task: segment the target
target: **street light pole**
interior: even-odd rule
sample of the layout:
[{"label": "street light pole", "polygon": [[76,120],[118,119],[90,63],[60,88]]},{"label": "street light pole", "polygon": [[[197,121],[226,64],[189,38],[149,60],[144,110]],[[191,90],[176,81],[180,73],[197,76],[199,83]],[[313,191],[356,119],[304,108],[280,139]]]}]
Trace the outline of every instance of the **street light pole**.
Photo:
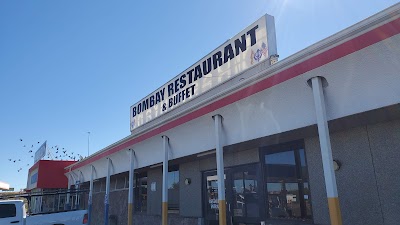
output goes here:
[{"label": "street light pole", "polygon": [[88,156],[89,158],[89,153],[90,139],[90,132],[86,132],[88,133]]}]

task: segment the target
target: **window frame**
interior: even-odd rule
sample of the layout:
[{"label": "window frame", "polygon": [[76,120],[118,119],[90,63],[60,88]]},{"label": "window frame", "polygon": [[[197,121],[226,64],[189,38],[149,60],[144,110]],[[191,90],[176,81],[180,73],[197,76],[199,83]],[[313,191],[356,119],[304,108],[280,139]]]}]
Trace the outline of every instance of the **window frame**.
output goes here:
[{"label": "window frame", "polygon": [[[304,140],[298,140],[274,145],[260,147],[259,156],[261,165],[262,175],[261,177],[264,195],[265,212],[263,212],[266,219],[271,220],[298,220],[313,221],[313,214],[312,205],[310,205],[310,218],[307,218],[306,203],[304,196],[305,191],[304,184],[308,182],[308,190],[309,194],[308,196],[308,200],[311,201],[311,190],[308,169],[307,159],[305,147]],[[287,218],[289,217],[281,218],[271,218],[268,212],[269,208],[268,200],[269,196],[267,188],[268,177],[267,168],[267,164],[265,160],[267,155],[282,152],[291,151],[287,149],[293,149],[294,155],[296,173],[295,175],[297,179],[296,183],[298,184],[299,197],[300,201],[301,209],[301,218]],[[307,171],[304,175],[301,163],[300,149],[304,151],[304,159]]]},{"label": "window frame", "polygon": [[[147,172],[144,172],[140,173],[135,173],[134,176],[133,188],[134,190],[134,212],[137,213],[147,213],[148,205],[148,190],[149,192],[148,185],[148,176]],[[146,178],[146,206],[144,210],[142,207],[142,205],[138,204],[139,202],[140,197],[142,197],[139,195],[144,193],[140,193],[140,190],[138,186],[140,179],[144,179],[142,178]],[[128,182],[129,184],[129,181]]]},{"label": "window frame", "polygon": [[[180,170],[179,165],[172,165],[168,167],[168,175],[167,173],[168,179],[168,185],[167,189],[168,195],[169,196],[173,194],[172,192],[177,192],[177,196],[178,200],[177,199],[178,204],[171,204],[171,202],[169,199],[168,204],[168,212],[171,213],[179,213],[180,205],[180,201],[179,197],[180,193],[180,181],[181,183],[180,174]],[[176,183],[177,187],[175,188],[170,188],[170,181],[169,177],[170,173],[174,173],[177,172],[177,182],[172,183],[172,184]],[[175,179],[175,176],[174,177]],[[170,200],[170,197],[169,198]]]}]

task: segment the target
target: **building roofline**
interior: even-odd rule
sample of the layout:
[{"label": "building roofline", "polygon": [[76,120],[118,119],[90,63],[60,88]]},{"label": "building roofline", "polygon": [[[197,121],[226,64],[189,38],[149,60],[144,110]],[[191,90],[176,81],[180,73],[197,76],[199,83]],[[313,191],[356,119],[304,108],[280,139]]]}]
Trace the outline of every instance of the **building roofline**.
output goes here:
[{"label": "building roofline", "polygon": [[[259,72],[243,82],[228,89],[211,98],[202,101],[177,114],[170,114],[169,118],[155,121],[152,125],[136,133],[130,135],[108,146],[86,158],[65,168],[66,171],[79,168],[140,142],[208,113],[218,109],[276,85],[314,69],[327,64],[331,62],[400,33],[400,2],[343,30],[320,41]],[[212,102],[211,99],[218,99]]]}]

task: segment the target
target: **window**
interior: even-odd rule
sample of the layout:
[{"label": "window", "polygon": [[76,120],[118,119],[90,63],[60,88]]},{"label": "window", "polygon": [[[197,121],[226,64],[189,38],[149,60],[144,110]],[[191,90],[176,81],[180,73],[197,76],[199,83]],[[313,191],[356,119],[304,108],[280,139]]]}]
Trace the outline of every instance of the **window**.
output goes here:
[{"label": "window", "polygon": [[102,191],[105,187],[101,187],[104,186],[105,178],[100,178],[102,179],[97,179],[93,181],[93,191],[94,193],[98,193]]},{"label": "window", "polygon": [[1,204],[0,207],[0,218],[5,218],[16,217],[16,206],[13,204]]},{"label": "window", "polygon": [[305,157],[305,152],[302,143],[297,143],[293,144],[281,145],[266,148],[264,155],[264,162],[267,199],[267,204],[268,208],[267,214],[271,218],[304,219],[311,219],[311,202],[309,188],[307,167]]},{"label": "window", "polygon": [[179,189],[179,170],[175,171],[172,171],[168,172],[168,189],[170,190],[175,189]]},{"label": "window", "polygon": [[111,176],[110,181],[110,191],[120,190],[125,189],[126,180],[130,181],[129,180],[129,172],[125,172]]},{"label": "window", "polygon": [[128,173],[124,173],[117,177],[117,181],[116,188],[118,190],[124,189],[125,187],[126,180],[129,180],[129,176],[128,178],[129,173],[128,171]]},{"label": "window", "polygon": [[[129,173],[127,178],[126,176],[124,187],[126,189],[130,188],[129,187]],[[135,182],[135,181],[134,180],[134,182]]]},{"label": "window", "polygon": [[116,189],[117,177],[118,176],[111,176],[110,179],[110,191],[114,191]]},{"label": "window", "polygon": [[168,178],[168,209],[171,210],[179,210],[179,166],[169,167]]},{"label": "window", "polygon": [[145,173],[141,173],[143,174],[138,174],[134,177],[136,178],[135,181],[134,187],[135,187],[135,211],[138,212],[146,212],[147,210],[147,174]]},{"label": "window", "polygon": [[106,190],[106,178],[101,178],[100,181],[101,182],[100,187],[100,192],[105,192]]},{"label": "window", "polygon": [[233,216],[236,217],[258,218],[260,210],[259,207],[259,196],[257,174],[256,170],[252,167],[245,168],[237,168],[231,175],[232,191],[232,200]]}]

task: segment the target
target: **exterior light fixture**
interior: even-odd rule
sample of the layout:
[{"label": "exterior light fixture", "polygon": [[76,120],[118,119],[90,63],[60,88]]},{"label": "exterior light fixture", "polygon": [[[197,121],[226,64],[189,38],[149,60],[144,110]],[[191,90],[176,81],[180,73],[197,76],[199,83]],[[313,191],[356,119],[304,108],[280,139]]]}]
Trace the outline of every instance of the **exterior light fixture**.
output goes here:
[{"label": "exterior light fixture", "polygon": [[190,185],[191,183],[191,179],[190,178],[186,178],[184,181],[185,185]]},{"label": "exterior light fixture", "polygon": [[338,171],[341,167],[341,162],[338,160],[333,160],[333,167],[335,171]]}]

